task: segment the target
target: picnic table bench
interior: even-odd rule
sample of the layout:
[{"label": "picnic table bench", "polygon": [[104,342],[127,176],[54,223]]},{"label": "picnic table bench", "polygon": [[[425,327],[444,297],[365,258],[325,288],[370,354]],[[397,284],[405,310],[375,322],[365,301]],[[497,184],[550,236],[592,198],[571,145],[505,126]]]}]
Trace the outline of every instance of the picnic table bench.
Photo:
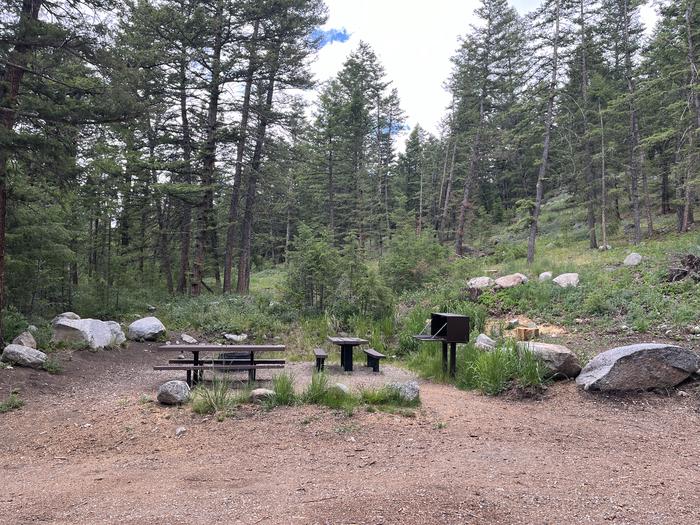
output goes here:
[{"label": "picnic table bench", "polygon": [[[252,382],[256,380],[256,371],[260,369],[273,369],[284,368],[285,359],[260,359],[255,356],[261,352],[282,352],[287,348],[283,345],[213,345],[201,344],[181,345],[163,345],[158,347],[158,351],[169,352],[192,353],[192,358],[170,359],[167,365],[160,365],[154,366],[154,370],[186,370],[186,380],[189,386],[194,386],[201,381],[205,370],[228,372],[233,371],[248,371],[249,379]],[[200,352],[210,353],[215,352],[220,353],[235,352],[235,354],[223,357],[213,358],[200,358]]]}]

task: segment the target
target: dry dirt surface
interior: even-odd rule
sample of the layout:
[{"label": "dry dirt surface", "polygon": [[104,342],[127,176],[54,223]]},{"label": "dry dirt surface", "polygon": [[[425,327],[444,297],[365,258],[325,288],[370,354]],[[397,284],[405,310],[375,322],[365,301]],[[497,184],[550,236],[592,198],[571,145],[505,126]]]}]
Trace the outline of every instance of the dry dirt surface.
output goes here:
[{"label": "dry dirt surface", "polygon": [[[679,393],[608,397],[579,392],[573,383],[557,383],[539,400],[492,398],[426,382],[421,384],[422,407],[415,417],[360,411],[351,416],[316,407],[277,408],[271,411],[245,405],[224,421],[192,414],[188,408],[161,407],[144,397],[154,398],[157,386],[169,377],[150,368],[163,359],[148,345],[133,345],[128,349],[94,353],[77,351],[58,376],[30,370],[0,370],[0,395],[4,398],[12,387],[19,388],[26,403],[20,410],[0,415],[0,523],[140,524],[399,524],[564,523],[687,524],[700,522],[700,391],[692,383]],[[188,429],[179,438],[174,434],[177,427]]]}]

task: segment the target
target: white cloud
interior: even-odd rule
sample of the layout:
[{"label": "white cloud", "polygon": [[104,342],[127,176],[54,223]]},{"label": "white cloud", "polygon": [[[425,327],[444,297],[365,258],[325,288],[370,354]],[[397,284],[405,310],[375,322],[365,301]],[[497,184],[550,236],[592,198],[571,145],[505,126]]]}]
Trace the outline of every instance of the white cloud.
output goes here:
[{"label": "white cloud", "polygon": [[[437,133],[439,122],[450,102],[449,95],[442,87],[451,70],[451,59],[459,44],[459,37],[467,33],[471,24],[476,21],[473,11],[481,4],[480,0],[325,0],[329,10],[329,19],[323,29],[344,28],[352,35],[346,42],[335,42],[324,47],[312,67],[317,79],[321,82],[333,77],[340,69],[348,54],[355,49],[361,40],[371,45],[385,68],[388,78],[398,90],[402,107],[406,113],[409,129],[418,123],[432,133]],[[512,0],[512,4],[523,14],[533,9],[539,4],[539,0]],[[643,9],[642,20],[648,24],[656,17],[651,9]]]}]

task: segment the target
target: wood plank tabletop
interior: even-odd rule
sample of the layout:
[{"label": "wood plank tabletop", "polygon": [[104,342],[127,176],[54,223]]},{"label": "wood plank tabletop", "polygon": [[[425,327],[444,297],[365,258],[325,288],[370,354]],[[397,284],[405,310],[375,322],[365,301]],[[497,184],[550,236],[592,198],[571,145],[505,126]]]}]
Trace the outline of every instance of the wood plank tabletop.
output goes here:
[{"label": "wood plank tabletop", "polygon": [[262,352],[283,351],[286,349],[285,345],[216,345],[206,344],[184,345],[163,345],[158,347],[158,351],[174,351],[181,352],[185,351],[194,352],[228,352],[232,351],[251,352]]},{"label": "wood plank tabletop", "polygon": [[364,339],[351,337],[336,337],[328,336],[328,340],[332,343],[338,345],[356,346],[366,344],[368,344],[368,341]]}]

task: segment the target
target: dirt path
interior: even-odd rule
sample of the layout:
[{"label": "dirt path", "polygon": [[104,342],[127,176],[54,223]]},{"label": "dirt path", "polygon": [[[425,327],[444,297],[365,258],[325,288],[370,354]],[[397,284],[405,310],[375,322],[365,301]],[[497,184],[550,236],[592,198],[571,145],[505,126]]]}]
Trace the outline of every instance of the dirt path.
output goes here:
[{"label": "dirt path", "polygon": [[[623,399],[596,397],[579,392],[572,383],[555,384],[541,401],[495,399],[429,383],[422,384],[423,407],[415,418],[379,413],[358,412],[351,417],[315,407],[283,408],[268,412],[252,406],[239,409],[234,417],[223,422],[193,414],[186,408],[166,408],[143,400],[142,394],[152,395],[164,376],[149,369],[159,359],[147,345],[135,345],[127,350],[95,353],[77,352],[59,377],[28,370],[0,371],[0,393],[18,385],[27,403],[21,410],[0,415],[1,521],[8,523],[115,523],[126,524],[245,523],[420,524],[449,523],[700,523],[700,392],[696,386],[687,389],[688,396],[663,397],[652,393]],[[175,428],[185,426],[188,432],[176,439]]]}]

